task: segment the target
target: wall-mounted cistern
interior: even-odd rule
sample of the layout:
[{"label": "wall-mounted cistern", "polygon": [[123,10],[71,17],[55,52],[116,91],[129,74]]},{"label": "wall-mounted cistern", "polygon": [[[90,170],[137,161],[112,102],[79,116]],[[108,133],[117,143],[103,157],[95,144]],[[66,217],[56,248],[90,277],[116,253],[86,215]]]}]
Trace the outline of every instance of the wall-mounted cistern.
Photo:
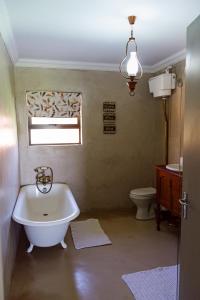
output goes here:
[{"label": "wall-mounted cistern", "polygon": [[36,184],[37,188],[40,192],[45,194],[49,192],[50,192],[51,188],[52,188],[53,180],[53,171],[51,167],[43,166],[41,166],[34,169],[34,170],[36,173]]}]

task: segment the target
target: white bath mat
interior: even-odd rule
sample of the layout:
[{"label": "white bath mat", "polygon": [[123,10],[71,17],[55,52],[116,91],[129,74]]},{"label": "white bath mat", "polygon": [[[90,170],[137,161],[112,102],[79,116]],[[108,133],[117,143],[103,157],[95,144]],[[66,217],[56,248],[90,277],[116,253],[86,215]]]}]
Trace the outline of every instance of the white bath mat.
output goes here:
[{"label": "white bath mat", "polygon": [[76,249],[80,249],[90,247],[99,246],[107,244],[111,244],[111,242],[107,235],[104,232],[99,223],[98,219],[88,219],[88,220],[73,222],[70,224],[71,228],[72,235],[74,243]]},{"label": "white bath mat", "polygon": [[177,276],[177,266],[172,266],[168,267],[161,267],[145,271],[128,274],[122,276],[122,278],[128,286],[133,294],[136,300],[176,300]]}]

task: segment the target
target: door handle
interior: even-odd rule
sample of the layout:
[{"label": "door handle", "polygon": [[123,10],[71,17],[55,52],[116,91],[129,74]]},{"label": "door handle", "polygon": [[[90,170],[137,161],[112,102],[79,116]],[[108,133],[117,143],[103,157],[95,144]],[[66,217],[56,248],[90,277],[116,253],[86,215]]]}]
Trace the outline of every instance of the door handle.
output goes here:
[{"label": "door handle", "polygon": [[181,203],[182,217],[185,219],[187,219],[188,215],[188,208],[189,204],[188,195],[186,192],[183,192],[183,196],[179,201],[180,205]]}]

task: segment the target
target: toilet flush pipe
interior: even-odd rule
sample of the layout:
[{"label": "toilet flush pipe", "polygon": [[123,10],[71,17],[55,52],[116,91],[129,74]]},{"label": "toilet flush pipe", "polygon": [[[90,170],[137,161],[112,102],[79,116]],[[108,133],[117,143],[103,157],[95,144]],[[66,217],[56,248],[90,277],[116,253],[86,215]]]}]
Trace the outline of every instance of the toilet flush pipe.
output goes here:
[{"label": "toilet flush pipe", "polygon": [[167,166],[168,162],[168,151],[169,135],[169,122],[167,110],[167,98],[163,98],[163,109],[164,113],[165,125],[165,163]]}]

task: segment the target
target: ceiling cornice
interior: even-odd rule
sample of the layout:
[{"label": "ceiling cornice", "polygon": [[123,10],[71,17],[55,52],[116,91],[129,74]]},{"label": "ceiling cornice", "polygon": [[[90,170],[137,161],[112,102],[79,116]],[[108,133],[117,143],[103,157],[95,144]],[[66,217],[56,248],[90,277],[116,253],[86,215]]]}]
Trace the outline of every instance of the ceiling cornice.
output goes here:
[{"label": "ceiling cornice", "polygon": [[102,63],[81,62],[73,61],[67,61],[53,60],[33,59],[18,59],[18,60],[15,65],[17,67],[29,67],[50,68],[62,69],[81,70],[90,70],[109,71],[119,71],[119,65],[114,64]]},{"label": "ceiling cornice", "polygon": [[[67,61],[47,60],[26,59],[18,59],[18,60],[15,64],[16,67],[28,67],[49,68],[63,69],[80,70],[87,70],[106,71],[112,71],[119,72],[119,64],[112,64],[84,62]],[[150,73],[151,71],[151,67],[146,66],[142,66],[145,73]]]},{"label": "ceiling cornice", "polygon": [[12,61],[15,64],[17,62],[18,58],[18,54],[16,45],[14,37],[10,23],[10,21],[6,6],[4,0],[0,0],[0,34],[1,34],[7,49]]},{"label": "ceiling cornice", "polygon": [[173,65],[181,61],[185,60],[186,56],[186,49],[184,49],[166,58],[151,66],[150,65],[151,73],[154,73],[166,68],[167,67],[171,65]]},{"label": "ceiling cornice", "polygon": [[[16,67],[28,67],[49,68],[61,69],[80,70],[87,70],[108,71],[113,71],[118,72],[119,70],[119,64],[111,64],[97,63],[85,62],[63,61],[51,60],[29,59],[18,59],[16,63],[15,64]],[[143,66],[143,69],[144,73],[154,73],[163,69],[170,65],[172,65],[181,61],[185,59],[186,55],[186,50],[183,50],[151,66]]]}]

